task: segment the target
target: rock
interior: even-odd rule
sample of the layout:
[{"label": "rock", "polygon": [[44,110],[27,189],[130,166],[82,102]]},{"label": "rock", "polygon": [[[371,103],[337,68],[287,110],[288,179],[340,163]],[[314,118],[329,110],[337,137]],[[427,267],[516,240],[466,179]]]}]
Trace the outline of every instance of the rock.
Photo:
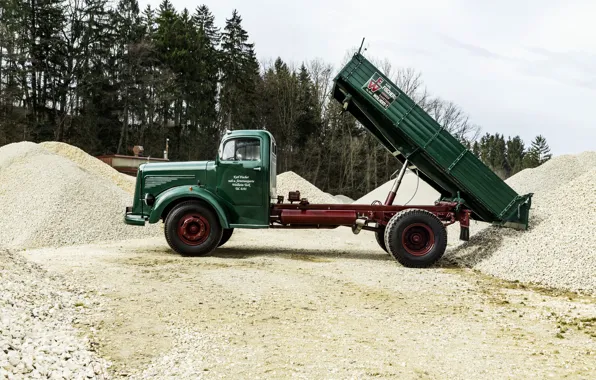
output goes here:
[{"label": "rock", "polygon": [[25,367],[26,368],[30,371],[32,371],[34,369],[33,366],[33,358],[29,356],[25,357],[23,357],[22,361]]},{"label": "rock", "polygon": [[73,361],[75,360],[70,360],[66,361],[66,369],[67,367],[70,371],[75,372],[77,369],[78,371],[79,366],[78,364]]},{"label": "rock", "polygon": [[72,376],[73,375],[70,369],[66,368],[62,371],[62,377],[66,379],[70,379]]},{"label": "rock", "polygon": [[85,376],[88,378],[94,378],[95,376],[95,372],[91,367],[87,367],[87,368],[85,372]]},{"label": "rock", "polygon": [[20,361],[20,356],[18,352],[14,351],[9,351],[8,356],[8,361],[13,367],[17,367],[19,365]]},{"label": "rock", "polygon": [[47,367],[44,365],[36,365],[36,366],[35,370],[39,373],[41,374],[39,375],[45,376],[49,374]]}]

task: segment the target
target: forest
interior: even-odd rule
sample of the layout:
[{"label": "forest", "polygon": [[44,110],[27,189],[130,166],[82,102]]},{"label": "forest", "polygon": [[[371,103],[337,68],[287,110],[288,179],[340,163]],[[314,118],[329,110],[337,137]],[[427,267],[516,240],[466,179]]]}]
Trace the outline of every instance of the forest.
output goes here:
[{"label": "forest", "polygon": [[[132,146],[142,145],[147,156],[161,157],[168,138],[170,161],[214,159],[220,137],[225,130],[244,129],[266,129],[276,137],[278,148],[278,172],[292,170],[328,193],[358,197],[386,182],[399,164],[352,116],[341,112],[341,106],[330,99],[331,81],[343,62],[330,63],[306,57],[303,62],[285,62],[280,56],[261,62],[257,59],[256,46],[243,26],[241,15],[234,9],[226,20],[216,20],[206,4],[193,9],[176,10],[169,0],[164,0],[156,10],[148,6],[141,11],[137,0],[124,0],[114,3],[103,0],[0,0],[0,146],[19,141],[63,141],[81,148],[90,154],[132,154]],[[393,67],[387,59],[372,59],[379,68],[436,120],[459,139],[500,177],[506,178],[524,169],[539,166],[551,157],[546,139],[539,135],[527,145],[520,137],[486,133],[455,103],[433,94],[426,88],[421,73],[414,68]],[[353,51],[346,51],[345,62]]]}]

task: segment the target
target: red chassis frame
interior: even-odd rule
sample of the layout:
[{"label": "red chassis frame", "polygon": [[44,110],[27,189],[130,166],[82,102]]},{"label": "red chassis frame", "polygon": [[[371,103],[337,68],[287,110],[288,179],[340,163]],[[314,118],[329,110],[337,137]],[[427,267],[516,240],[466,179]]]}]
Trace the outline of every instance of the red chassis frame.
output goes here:
[{"label": "red chassis frame", "polygon": [[[458,202],[437,202],[434,206],[426,205],[410,205],[406,206],[396,205],[384,205],[379,202],[371,205],[359,204],[311,204],[304,200],[299,203],[278,203],[271,207],[270,228],[336,228],[340,226],[349,226],[354,227],[360,224],[360,229],[376,231],[383,227],[388,223],[392,216],[401,211],[409,209],[419,209],[429,211],[439,218],[446,227],[459,221],[461,229],[460,239],[469,240],[469,228],[470,210],[458,207]],[[367,225],[371,222],[376,224],[375,228]]]}]

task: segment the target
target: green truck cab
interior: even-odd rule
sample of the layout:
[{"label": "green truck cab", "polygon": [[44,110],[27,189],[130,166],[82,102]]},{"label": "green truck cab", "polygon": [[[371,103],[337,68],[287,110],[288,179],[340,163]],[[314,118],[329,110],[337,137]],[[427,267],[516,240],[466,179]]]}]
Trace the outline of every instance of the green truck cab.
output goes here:
[{"label": "green truck cab", "polygon": [[276,189],[276,145],[274,137],[268,131],[258,130],[228,131],[222,138],[215,161],[179,162],[146,164],[140,166],[137,175],[133,206],[126,209],[125,223],[140,226],[164,221],[166,239],[172,248],[181,254],[200,254],[209,252],[229,239],[234,228],[269,228],[270,206],[277,198]]}]

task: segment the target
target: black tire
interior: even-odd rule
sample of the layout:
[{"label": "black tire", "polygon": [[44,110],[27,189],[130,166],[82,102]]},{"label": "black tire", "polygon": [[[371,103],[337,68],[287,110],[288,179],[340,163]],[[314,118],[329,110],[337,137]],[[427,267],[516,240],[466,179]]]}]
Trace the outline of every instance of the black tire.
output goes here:
[{"label": "black tire", "polygon": [[388,252],[387,248],[386,247],[384,239],[385,231],[385,226],[379,226],[379,230],[375,231],[375,237],[377,242],[382,249],[386,252]]},{"label": "black tire", "polygon": [[435,215],[428,211],[417,209],[409,209],[398,213],[391,218],[386,228],[384,241],[389,253],[401,264],[407,267],[419,268],[423,268],[431,266],[441,258],[446,250],[447,242],[447,233],[444,225]]},{"label": "black tire", "polygon": [[193,256],[204,256],[212,252],[218,245],[222,238],[223,230],[215,213],[207,206],[201,202],[193,201],[185,201],[174,207],[167,216],[164,229],[166,240],[171,248],[178,253],[182,255]]},{"label": "black tire", "polygon": [[228,229],[223,229],[222,237],[219,243],[218,242],[218,247],[222,246],[223,245],[229,240],[233,233],[234,229],[232,228]]}]

